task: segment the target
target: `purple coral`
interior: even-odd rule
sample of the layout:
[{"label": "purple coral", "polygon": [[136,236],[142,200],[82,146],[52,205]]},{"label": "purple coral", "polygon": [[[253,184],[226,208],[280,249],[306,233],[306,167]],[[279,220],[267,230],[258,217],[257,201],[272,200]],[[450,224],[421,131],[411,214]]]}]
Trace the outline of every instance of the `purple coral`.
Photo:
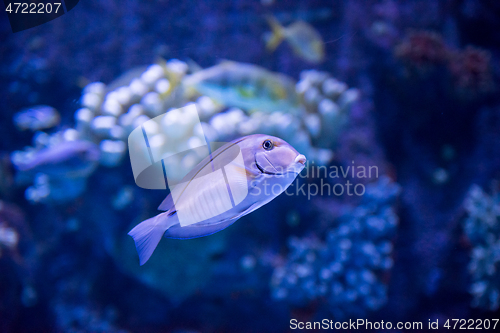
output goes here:
[{"label": "purple coral", "polygon": [[494,89],[494,84],[491,72],[491,53],[488,51],[470,46],[467,46],[462,52],[458,52],[453,54],[448,65],[449,70],[452,75],[456,87],[462,92],[466,92],[474,94],[480,94],[489,92]]}]

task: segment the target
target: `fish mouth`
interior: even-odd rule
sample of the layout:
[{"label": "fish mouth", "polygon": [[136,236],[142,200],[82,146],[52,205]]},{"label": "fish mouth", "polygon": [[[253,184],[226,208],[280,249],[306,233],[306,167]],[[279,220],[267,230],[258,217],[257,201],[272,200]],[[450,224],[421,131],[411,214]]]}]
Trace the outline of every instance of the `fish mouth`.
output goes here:
[{"label": "fish mouth", "polygon": [[298,155],[297,155],[295,159],[295,163],[299,163],[303,165],[304,167],[306,162],[307,161],[305,156],[301,154],[300,154]]},{"label": "fish mouth", "polygon": [[305,166],[305,161],[304,163],[301,161],[295,162],[295,165],[301,165],[297,168],[294,167],[286,169],[285,172],[278,172],[274,166],[270,163],[270,164],[276,172],[270,172],[264,169],[257,161],[256,156],[254,160],[256,166],[262,174],[273,175],[273,176],[284,175],[291,173],[295,174],[299,174]]},{"label": "fish mouth", "polygon": [[281,175],[284,173],[279,173],[277,172],[275,173],[267,171],[259,165],[259,164],[255,158],[255,163],[257,167],[260,171],[261,173],[271,175]]}]

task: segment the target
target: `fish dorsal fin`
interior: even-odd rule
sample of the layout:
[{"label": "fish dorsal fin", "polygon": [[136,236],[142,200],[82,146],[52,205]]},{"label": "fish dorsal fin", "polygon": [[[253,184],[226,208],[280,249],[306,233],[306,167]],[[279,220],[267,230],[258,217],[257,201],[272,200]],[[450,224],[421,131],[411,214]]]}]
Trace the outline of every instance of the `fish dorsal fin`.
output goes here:
[{"label": "fish dorsal fin", "polygon": [[187,57],[186,62],[188,66],[189,71],[191,74],[194,73],[201,72],[203,69],[203,67],[201,66],[196,62],[192,59]]}]

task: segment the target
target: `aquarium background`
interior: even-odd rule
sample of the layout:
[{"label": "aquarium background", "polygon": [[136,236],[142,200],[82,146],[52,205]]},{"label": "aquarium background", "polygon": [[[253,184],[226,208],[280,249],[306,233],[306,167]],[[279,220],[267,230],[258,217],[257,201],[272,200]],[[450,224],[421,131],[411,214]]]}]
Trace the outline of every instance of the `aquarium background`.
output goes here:
[{"label": "aquarium background", "polygon": [[[0,23],[1,54],[0,175],[0,332],[291,332],[290,320],[307,321],[362,319],[424,323],[439,320],[441,331],[447,319],[499,319],[500,290],[500,103],[499,93],[500,3],[494,0],[344,1],[103,1],[87,0],[52,22],[12,34],[6,13]],[[216,138],[227,141],[253,132],[280,135],[308,157],[308,170],[320,167],[377,166],[377,176],[298,177],[293,188],[351,183],[364,185],[364,195],[283,195],[215,235],[191,240],[163,239],[149,263],[140,267],[134,245],[127,233],[134,225],[154,215],[167,192],[136,187],[126,148],[126,131],[151,116],[193,102],[204,112],[200,119],[210,125]],[[188,97],[173,89],[167,94],[145,95],[159,89],[153,74],[160,61],[176,73],[179,80],[200,68],[216,66],[222,59],[253,64],[294,78],[306,115],[296,116],[284,110],[259,115],[233,105],[221,105],[200,94]],[[313,64],[298,56],[286,40],[273,52],[266,50],[265,35],[271,30],[265,18],[270,14],[286,27],[299,19],[309,23],[323,38],[326,59]],[[133,102],[103,106],[107,95],[126,84],[112,82],[127,72],[126,80],[153,78],[152,86]],[[17,115],[24,110],[40,110],[22,131]],[[70,150],[70,158],[43,157],[46,150],[58,151],[63,146]],[[38,105],[55,107],[61,118],[42,119],[50,112]],[[122,108],[127,103],[141,106],[141,112]],[[37,129],[40,119],[53,124],[47,129]],[[82,141],[95,143],[94,148],[76,146]],[[93,158],[97,146],[100,159]],[[127,111],[131,117],[118,118]]]}]

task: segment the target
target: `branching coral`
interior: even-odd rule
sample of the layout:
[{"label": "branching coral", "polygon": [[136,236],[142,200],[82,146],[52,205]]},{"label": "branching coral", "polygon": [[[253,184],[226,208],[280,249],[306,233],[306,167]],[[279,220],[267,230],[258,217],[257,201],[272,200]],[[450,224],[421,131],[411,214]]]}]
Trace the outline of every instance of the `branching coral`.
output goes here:
[{"label": "branching coral", "polygon": [[463,224],[465,233],[472,244],[473,248],[471,253],[471,257],[468,269],[472,279],[472,284],[470,290],[473,297],[472,305],[493,311],[497,310],[500,305],[500,193],[495,190],[494,194],[489,195],[482,190],[479,186],[474,185],[470,190],[464,204],[466,210],[468,215]]},{"label": "branching coral", "polygon": [[393,183],[387,177],[383,177],[376,182],[368,185],[361,204],[335,221],[324,242],[311,238],[298,239],[294,237],[289,240],[291,251],[284,266],[275,268],[271,283],[273,295],[276,299],[285,299],[299,305],[303,305],[314,299],[325,299],[336,319],[346,318],[353,315],[362,316],[368,312],[376,310],[385,304],[387,296],[386,284],[386,276],[393,264],[391,256],[393,247],[391,242],[398,220],[393,206],[400,190],[399,186]]}]

